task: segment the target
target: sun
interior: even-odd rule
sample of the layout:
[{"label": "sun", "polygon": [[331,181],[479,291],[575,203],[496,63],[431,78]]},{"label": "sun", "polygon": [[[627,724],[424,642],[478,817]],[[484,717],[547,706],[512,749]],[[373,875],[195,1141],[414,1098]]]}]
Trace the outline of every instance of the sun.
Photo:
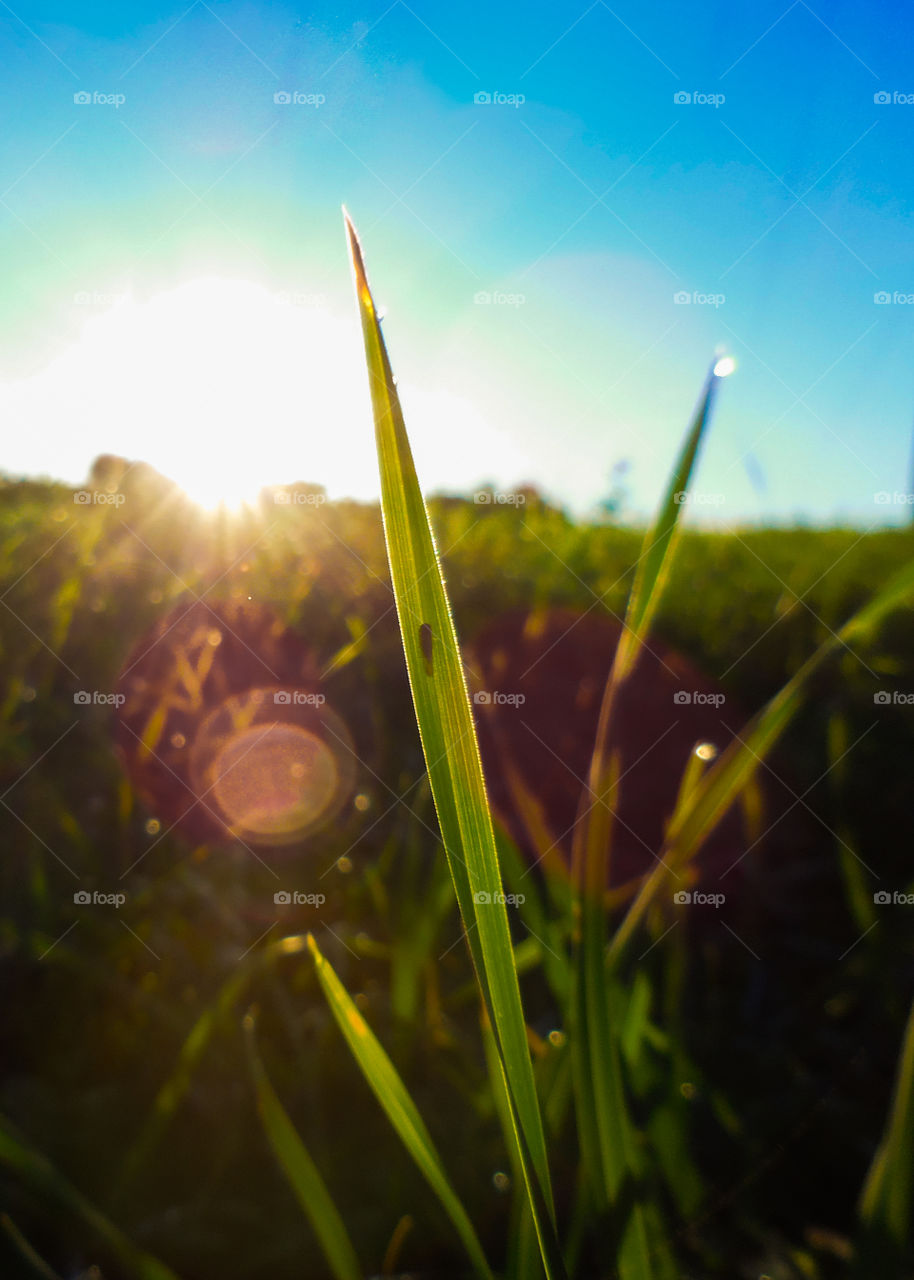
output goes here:
[{"label": "sun", "polygon": [[[271,291],[249,282],[212,278],[192,281],[140,303],[126,301],[95,321],[74,354],[88,374],[106,362],[106,386],[101,398],[101,417],[110,417],[112,402],[130,406],[133,452],[175,481],[196,502],[206,508],[235,507],[255,499],[262,486],[338,476],[338,439],[370,413],[365,390],[353,385],[352,368],[359,351],[354,327],[329,312],[320,298]],[[372,481],[367,457],[360,476],[358,458],[349,457],[348,479],[357,489]]]},{"label": "sun", "polygon": [[[261,283],[213,276],[191,280],[143,299],[123,295],[82,322],[78,339],[32,377],[0,385],[0,413],[11,427],[3,461],[8,471],[39,472],[82,485],[94,456],[111,453],[148,463],[178,484],[197,504],[210,509],[253,503],[263,487],[304,482],[324,485],[330,497],[377,498],[378,478],[367,376],[356,309],[348,292],[338,300],[303,292],[271,291]],[[421,478],[427,488],[474,489],[489,475],[524,473],[525,460],[461,392],[459,369],[425,382],[405,380],[398,384]]]}]

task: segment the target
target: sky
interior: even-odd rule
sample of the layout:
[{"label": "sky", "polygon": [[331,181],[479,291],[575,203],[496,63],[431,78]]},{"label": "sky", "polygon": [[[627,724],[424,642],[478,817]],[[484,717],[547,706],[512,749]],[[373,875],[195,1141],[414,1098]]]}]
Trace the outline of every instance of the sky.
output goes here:
[{"label": "sky", "polygon": [[446,5],[428,0],[259,8],[242,3],[87,5],[0,5],[4,140],[0,152],[0,404],[3,471],[81,483],[101,451],[150,461],[202,500],[235,499],[266,483],[323,482],[332,497],[377,495],[376,457],[340,206],[345,203],[359,229],[425,491],[472,491],[487,482],[506,495],[528,482],[579,515],[606,498],[622,463],[628,514],[642,519],[658,499],[710,364],[723,349],[738,362],[721,391],[691,495],[690,521],[722,524],[801,521],[886,525],[910,519],[914,304],[913,22],[898,5],[767,3],[689,7],[631,0],[574,4]]}]

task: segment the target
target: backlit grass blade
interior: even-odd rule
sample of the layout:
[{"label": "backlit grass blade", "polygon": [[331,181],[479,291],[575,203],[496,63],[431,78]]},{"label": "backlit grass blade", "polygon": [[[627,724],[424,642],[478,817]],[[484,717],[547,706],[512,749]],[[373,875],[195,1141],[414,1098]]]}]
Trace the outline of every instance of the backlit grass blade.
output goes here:
[{"label": "backlit grass blade", "polygon": [[732,362],[720,360],[714,366],[708,376],[698,408],[672,472],[668,486],[656,516],[646,535],[626,611],[625,623],[614,659],[613,678],[622,681],[631,671],[657,609],[672,564],[675,541],[688,492],[688,487],[706,427],[710,417],[717,384],[732,368]]},{"label": "backlit grass blade", "polygon": [[361,1280],[364,1274],[341,1218],[320,1173],[271,1085],[256,1047],[253,1018],[249,1016],[244,1020],[250,1067],[255,1087],[259,1114],[272,1149],[307,1217],[336,1280]]},{"label": "backlit grass blade", "polygon": [[888,1238],[899,1251],[910,1241],[910,1225],[914,1200],[914,1005],[912,1005],[899,1061],[893,1101],[885,1133],[871,1167],[862,1193],[860,1213],[867,1229],[875,1235]]},{"label": "backlit grass blade", "polygon": [[679,868],[694,856],[745,787],[804,702],[810,678],[835,651],[870,637],[884,619],[896,609],[914,600],[914,564],[909,564],[837,632],[828,638],[720,756],[684,799],[669,823],[663,860],[655,867],[632,904],[610,945],[609,959],[616,962],[655,895],[668,883],[669,867]]},{"label": "backlit grass blade", "polygon": [[118,1264],[122,1275],[140,1280],[177,1280],[176,1274],[163,1263],[139,1249],[110,1221],[60,1174],[46,1157],[31,1147],[13,1131],[6,1120],[0,1117],[0,1162],[14,1171],[29,1188],[52,1203],[58,1212],[63,1211],[82,1223],[94,1238]]},{"label": "backlit grass blade", "polygon": [[306,944],[302,936],[289,936],[251,953],[225,981],[215,1000],[201,1012],[184,1041],[173,1069],[158,1091],[151,1110],[138,1137],[130,1147],[119,1175],[114,1194],[114,1204],[120,1204],[129,1188],[154,1155],[190,1088],[198,1065],[217,1031],[228,1023],[236,1003],[261,968],[284,956],[301,952]]},{"label": "backlit grass blade", "polygon": [[[619,1040],[623,1026],[613,1015],[619,1002],[611,1003],[605,963],[607,930],[604,900],[609,848],[600,844],[587,852],[585,888],[579,903],[580,934],[575,947],[575,1022],[571,1046],[577,1061],[579,1139],[597,1203],[603,1212],[609,1211],[618,1224],[615,1263],[625,1280],[652,1280],[670,1275],[671,1265],[658,1214],[642,1198],[642,1171],[623,1080]],[[617,753],[612,754],[609,772],[611,786],[617,781],[620,767]]]},{"label": "backlit grass blade", "polygon": [[[468,694],[448,600],[427,511],[418,481],[395,385],[354,229],[346,220],[365,345],[381,479],[382,510],[391,576],[418,725],[443,841],[482,994],[490,1016],[511,1103],[517,1139],[547,1272],[560,1265],[554,1234],[554,1211],[543,1129],[530,1058],[492,824]],[[538,1202],[546,1205],[545,1221]]]},{"label": "backlit grass blade", "polygon": [[315,963],[317,975],[328,1004],[365,1078],[406,1148],[440,1201],[461,1238],[477,1274],[487,1280],[493,1279],[471,1221],[451,1185],[429,1133],[396,1069],[314,940],[310,935],[308,944]]}]

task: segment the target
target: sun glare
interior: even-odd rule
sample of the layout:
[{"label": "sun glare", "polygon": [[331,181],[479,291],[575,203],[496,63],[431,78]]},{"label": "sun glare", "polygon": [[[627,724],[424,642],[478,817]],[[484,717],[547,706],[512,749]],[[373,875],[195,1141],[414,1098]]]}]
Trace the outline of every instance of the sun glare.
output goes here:
[{"label": "sun glare", "polygon": [[[17,451],[28,437],[43,441],[47,474],[80,483],[97,453],[113,453],[150,463],[205,508],[232,507],[255,500],[262,487],[303,481],[325,485],[330,496],[373,497],[377,495],[377,469],[362,345],[355,311],[334,310],[323,296],[272,292],[253,282],[211,278],[194,280],[140,302],[126,296],[84,322],[79,339],[31,378],[0,386],[0,412],[15,428],[5,466],[18,470]],[[432,486],[477,487],[480,458],[490,474],[524,472],[524,463],[467,401],[444,386],[411,386],[408,381],[399,386],[414,437],[417,463]],[[34,456],[22,471],[36,471]]]}]

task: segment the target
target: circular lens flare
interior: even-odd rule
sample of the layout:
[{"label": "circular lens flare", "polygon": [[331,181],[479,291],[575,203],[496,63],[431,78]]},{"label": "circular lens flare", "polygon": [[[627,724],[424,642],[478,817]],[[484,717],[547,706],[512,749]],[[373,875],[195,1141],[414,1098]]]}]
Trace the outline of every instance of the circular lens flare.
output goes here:
[{"label": "circular lens flare", "polygon": [[266,845],[290,844],[327,822],[351,791],[353,754],[346,746],[347,736],[342,725],[323,704],[277,701],[274,689],[255,689],[228,699],[207,718],[200,730],[191,761],[195,787],[218,811],[227,829],[239,839]]}]

